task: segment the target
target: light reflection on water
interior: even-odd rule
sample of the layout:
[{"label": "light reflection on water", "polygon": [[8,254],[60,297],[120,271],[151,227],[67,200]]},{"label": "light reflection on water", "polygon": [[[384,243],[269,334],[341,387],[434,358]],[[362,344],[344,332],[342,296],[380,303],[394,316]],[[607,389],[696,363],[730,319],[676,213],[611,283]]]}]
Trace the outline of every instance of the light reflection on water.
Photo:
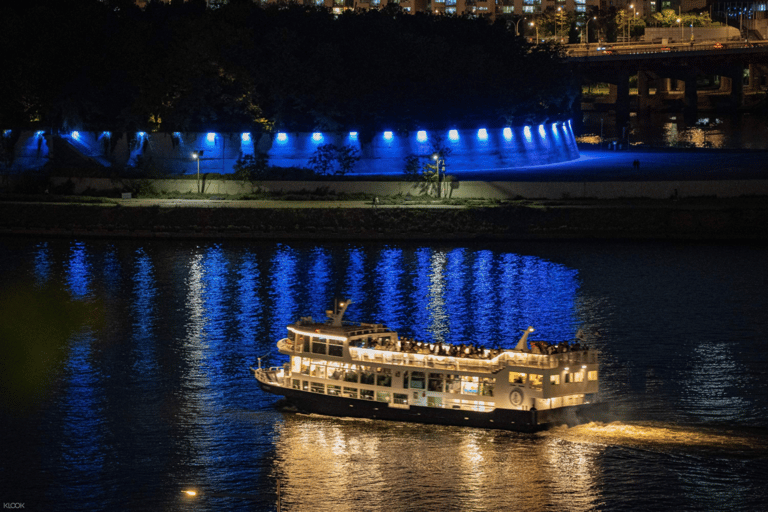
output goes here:
[{"label": "light reflection on water", "polygon": [[[768,404],[765,385],[768,335],[765,248],[708,246],[545,244],[438,247],[413,245],[112,243],[14,240],[0,247],[0,281],[26,275],[30,287],[57,282],[76,301],[102,301],[108,321],[105,326],[86,326],[66,344],[68,354],[62,368],[52,368],[50,388],[37,416],[25,420],[3,411],[0,426],[7,437],[0,459],[0,490],[22,489],[30,508],[74,509],[87,502],[92,508],[242,510],[244,498],[257,510],[273,510],[279,479],[286,510],[574,510],[646,508],[657,501],[665,508],[712,509],[715,498],[697,498],[711,489],[743,510],[767,498],[763,476],[768,470],[765,453]],[[615,404],[618,423],[575,427],[533,435],[456,428],[332,419],[274,412],[275,397],[260,392],[247,369],[259,356],[275,366],[286,361],[273,347],[289,323],[304,315],[322,317],[334,295],[353,298],[349,319],[380,322],[420,339],[512,347],[528,324],[536,328],[534,339],[553,341],[572,339],[580,327],[602,354],[601,395]],[[12,470],[23,463],[54,482],[42,491]],[[180,498],[180,488],[190,484],[204,492],[195,504]]]}]

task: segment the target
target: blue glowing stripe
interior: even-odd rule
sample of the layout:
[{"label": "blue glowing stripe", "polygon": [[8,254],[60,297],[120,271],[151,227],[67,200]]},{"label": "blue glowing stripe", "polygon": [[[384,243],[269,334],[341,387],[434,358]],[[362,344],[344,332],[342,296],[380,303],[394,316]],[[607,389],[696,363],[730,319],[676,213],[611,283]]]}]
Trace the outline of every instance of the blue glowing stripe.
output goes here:
[{"label": "blue glowing stripe", "polygon": [[251,140],[251,134],[247,132],[243,132],[241,135],[241,141],[244,142],[250,142]]},{"label": "blue glowing stripe", "polygon": [[454,129],[449,131],[449,140],[454,141],[458,141],[459,139],[459,135],[458,130],[457,130]]},{"label": "blue glowing stripe", "polygon": [[508,127],[507,127],[503,129],[503,135],[505,139],[505,140],[509,141],[511,140],[513,136],[512,129]]},{"label": "blue glowing stripe", "polygon": [[477,136],[479,140],[484,141],[488,140],[488,134],[486,129],[484,128],[483,128],[478,130]]},{"label": "blue glowing stripe", "polygon": [[312,140],[316,142],[320,142],[323,141],[323,134],[319,132],[316,132],[312,134]]},{"label": "blue glowing stripe", "polygon": [[388,141],[392,140],[393,138],[393,132],[389,131],[385,131],[383,134],[384,139]]},{"label": "blue glowing stripe", "polygon": [[422,130],[417,132],[417,140],[420,142],[426,142],[427,138],[427,132]]},{"label": "blue glowing stripe", "polygon": [[288,137],[286,133],[281,132],[279,133],[278,133],[276,138],[278,142],[286,142]]}]

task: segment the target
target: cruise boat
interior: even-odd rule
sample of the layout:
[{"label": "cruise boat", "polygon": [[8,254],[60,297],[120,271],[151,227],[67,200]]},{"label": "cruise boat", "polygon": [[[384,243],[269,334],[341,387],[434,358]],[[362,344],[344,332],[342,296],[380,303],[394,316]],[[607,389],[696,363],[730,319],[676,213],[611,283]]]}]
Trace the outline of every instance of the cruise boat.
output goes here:
[{"label": "cruise boat", "polygon": [[422,343],[406,338],[380,324],[347,322],[342,318],[350,302],[336,300],[333,310],[326,312],[328,319],[321,323],[306,317],[288,326],[288,336],[277,343],[278,351],[291,359],[281,367],[251,368],[262,390],[285,397],[298,411],[325,415],[465,426],[531,432],[562,424],[571,425],[604,418],[607,404],[597,402],[599,365],[597,351],[583,347],[579,343],[554,345],[528,340],[532,327],[526,329],[513,349],[488,349],[481,346]]}]

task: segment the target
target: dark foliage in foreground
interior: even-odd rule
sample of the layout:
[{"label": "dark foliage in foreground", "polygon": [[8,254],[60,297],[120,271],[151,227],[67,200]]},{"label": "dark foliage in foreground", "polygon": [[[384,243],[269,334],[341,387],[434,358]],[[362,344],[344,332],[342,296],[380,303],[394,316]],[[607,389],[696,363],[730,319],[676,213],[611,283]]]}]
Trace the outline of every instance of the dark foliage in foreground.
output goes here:
[{"label": "dark foliage in foreground", "polygon": [[411,15],[392,10],[334,16],[325,9],[289,4],[261,7],[251,2],[233,2],[214,10],[206,10],[204,1],[150,3],[143,11],[127,0],[3,0],[0,4],[0,45],[3,49],[3,78],[0,82],[0,124],[4,128],[32,127],[111,131],[116,134],[138,131],[357,130],[362,138],[378,129],[408,130],[516,123],[565,117],[574,102],[577,89],[553,48],[530,46],[500,23],[492,24],[483,19]]}]

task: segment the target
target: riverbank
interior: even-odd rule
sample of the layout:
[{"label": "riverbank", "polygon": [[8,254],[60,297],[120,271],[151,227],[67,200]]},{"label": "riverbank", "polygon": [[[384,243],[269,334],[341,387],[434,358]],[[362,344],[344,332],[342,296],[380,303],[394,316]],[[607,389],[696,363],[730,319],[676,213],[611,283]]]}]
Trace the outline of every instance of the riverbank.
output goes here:
[{"label": "riverbank", "polygon": [[734,199],[707,198],[672,200],[652,200],[648,199],[605,201],[585,200],[539,201],[513,201],[493,206],[444,205],[440,203],[380,206],[360,201],[316,201],[308,203],[285,201],[133,200],[104,203],[53,203],[0,201],[0,236],[29,236],[95,238],[121,238],[283,240],[308,239],[333,240],[462,240],[495,239],[504,240],[559,239],[643,240],[648,239],[686,240],[768,241],[768,200],[756,197]]}]

